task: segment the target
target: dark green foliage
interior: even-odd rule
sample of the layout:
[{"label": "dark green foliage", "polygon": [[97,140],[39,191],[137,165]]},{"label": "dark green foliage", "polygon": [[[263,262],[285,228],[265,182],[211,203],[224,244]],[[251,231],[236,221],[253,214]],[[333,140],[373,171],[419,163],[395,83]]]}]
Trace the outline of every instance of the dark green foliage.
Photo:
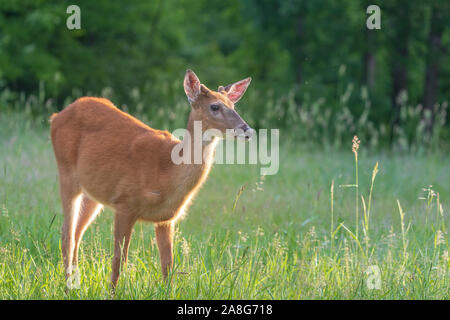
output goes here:
[{"label": "dark green foliage", "polygon": [[[131,0],[125,1],[91,0],[65,1],[7,0],[0,3],[0,88],[3,92],[0,107],[20,106],[18,93],[43,96],[53,101],[33,109],[33,113],[44,115],[61,108],[78,96],[87,94],[108,96],[119,106],[145,117],[153,125],[172,129],[186,121],[179,113],[188,112],[181,83],[186,68],[193,68],[204,83],[214,89],[249,76],[254,79],[250,90],[239,106],[256,127],[283,128],[297,136],[335,143],[342,141],[336,127],[345,127],[345,139],[355,134],[372,138],[377,130],[377,143],[398,143],[399,131],[403,131],[408,143],[418,142],[420,133],[428,134],[426,141],[444,140],[450,135],[446,112],[432,111],[427,103],[433,129],[423,132],[421,120],[427,122],[426,113],[419,108],[411,123],[411,112],[401,111],[429,101],[442,105],[448,99],[450,91],[449,22],[449,5],[444,1],[341,1],[271,0],[223,1],[211,0],[151,1]],[[367,30],[366,25],[366,7],[375,3],[381,7],[381,30]],[[81,30],[68,30],[66,9],[73,3],[81,8]],[[324,116],[327,121],[311,116],[307,121],[308,131],[297,132],[305,123],[299,119],[312,112],[311,106],[319,104],[316,114]],[[437,67],[428,69],[437,55],[440,61]],[[426,89],[427,74],[436,80]],[[431,21],[433,13],[438,18],[432,30]],[[439,44],[429,48],[438,39]],[[362,117],[363,122],[354,122]]]}]

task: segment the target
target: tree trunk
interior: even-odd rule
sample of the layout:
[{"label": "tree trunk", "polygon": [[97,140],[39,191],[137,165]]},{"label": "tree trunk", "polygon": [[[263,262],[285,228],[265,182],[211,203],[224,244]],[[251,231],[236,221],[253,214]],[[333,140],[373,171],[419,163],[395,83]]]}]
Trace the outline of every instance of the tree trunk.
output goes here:
[{"label": "tree trunk", "polygon": [[[432,9],[430,28],[428,39],[428,50],[426,70],[425,79],[425,83],[423,101],[424,112],[423,116],[426,123],[426,130],[429,135],[432,135],[435,116],[435,105],[437,100],[437,96],[440,65],[440,58],[442,50],[442,39],[444,28],[442,16],[434,5]],[[430,113],[430,118],[425,118],[425,113],[428,109]]]},{"label": "tree trunk", "polygon": [[303,56],[302,44],[303,46],[303,20],[300,14],[297,18],[296,25],[296,57],[295,61],[296,61],[295,65],[296,69],[295,71],[296,75],[296,80],[298,84],[300,86],[303,78],[302,68]]},{"label": "tree trunk", "polygon": [[364,54],[363,59],[364,67],[363,76],[363,80],[365,84],[369,90],[373,89],[375,81],[376,60],[375,57],[375,48],[374,44],[375,38],[374,32],[377,32],[374,30],[370,30],[366,28],[365,35],[366,33],[366,45]]},{"label": "tree trunk", "polygon": [[404,5],[397,4],[394,10],[393,15],[394,22],[392,26],[394,28],[394,35],[391,41],[392,50],[391,57],[391,76],[392,82],[391,103],[393,114],[392,120],[390,141],[393,142],[395,128],[399,125],[401,108],[402,104],[398,101],[399,95],[402,91],[407,89],[407,78],[408,80],[407,64],[409,56],[409,40],[411,31],[410,12],[411,9],[408,3],[404,3]]}]

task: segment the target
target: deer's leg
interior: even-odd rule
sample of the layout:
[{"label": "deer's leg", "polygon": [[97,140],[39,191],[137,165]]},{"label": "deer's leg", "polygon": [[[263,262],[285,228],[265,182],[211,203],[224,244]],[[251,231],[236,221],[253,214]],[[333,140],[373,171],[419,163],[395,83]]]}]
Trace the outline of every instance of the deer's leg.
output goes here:
[{"label": "deer's leg", "polygon": [[80,244],[84,233],[89,226],[94,220],[101,210],[102,206],[97,202],[91,199],[85,194],[83,193],[80,208],[80,212],[78,217],[76,226],[75,231],[75,240],[73,258],[73,265],[76,266],[78,265],[78,253]]},{"label": "deer's leg", "polygon": [[77,183],[69,175],[61,174],[60,172],[60,191],[64,216],[64,220],[62,228],[62,240],[61,247],[65,271],[66,280],[70,276],[72,267],[73,253],[75,242],[74,238],[76,222],[79,210],[81,191]]},{"label": "deer's leg", "polygon": [[162,272],[165,280],[173,265],[173,245],[174,223],[172,222],[167,223],[159,224],[155,225],[155,231],[157,243],[159,249]]},{"label": "deer's leg", "polygon": [[112,263],[112,270],[111,281],[112,289],[114,290],[117,284],[120,272],[121,265],[125,265],[127,261],[128,255],[128,250],[132,232],[133,227],[136,221],[135,217],[126,214],[125,212],[117,211],[115,217],[115,244],[114,255]]}]

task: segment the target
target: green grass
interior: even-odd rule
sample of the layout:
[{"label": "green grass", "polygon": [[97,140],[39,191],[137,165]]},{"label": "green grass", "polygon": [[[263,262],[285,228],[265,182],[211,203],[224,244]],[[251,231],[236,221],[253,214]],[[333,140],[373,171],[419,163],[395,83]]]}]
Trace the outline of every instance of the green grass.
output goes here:
[{"label": "green grass", "polygon": [[[152,224],[136,224],[131,245],[127,269],[121,274],[115,299],[449,299],[448,220],[448,202],[450,198],[450,162],[445,154],[413,155],[366,152],[362,140],[358,156],[358,199],[355,204],[355,160],[350,141],[347,150],[313,151],[291,142],[281,141],[279,174],[262,179],[257,166],[235,165],[216,165],[209,179],[193,202],[186,217],[177,225],[174,268],[170,282],[163,282]],[[85,234],[80,252],[81,288],[66,293],[60,249],[60,231],[62,216],[57,181],[57,173],[48,131],[45,127],[16,114],[0,114],[0,299],[111,299],[108,289],[113,238],[112,231],[113,213],[108,209],[101,214]],[[372,275],[365,272],[376,268],[380,270],[381,289],[370,289],[367,282]],[[373,167],[378,160],[380,168],[373,185],[373,194],[369,202]],[[358,235],[355,229],[358,215]],[[332,180],[334,185],[332,198],[331,191]],[[365,210],[360,196],[366,203]]]}]

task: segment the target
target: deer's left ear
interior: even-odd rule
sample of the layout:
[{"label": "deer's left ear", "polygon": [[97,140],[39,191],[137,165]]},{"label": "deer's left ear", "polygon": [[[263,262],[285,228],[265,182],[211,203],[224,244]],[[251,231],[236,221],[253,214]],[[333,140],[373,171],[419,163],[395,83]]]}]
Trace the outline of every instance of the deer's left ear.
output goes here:
[{"label": "deer's left ear", "polygon": [[244,94],[252,79],[250,77],[245,79],[229,85],[225,87],[219,87],[219,91],[221,91],[221,89],[227,93],[227,97],[234,103],[238,102]]},{"label": "deer's left ear", "polygon": [[191,104],[196,100],[200,93],[201,87],[200,82],[198,78],[194,72],[192,70],[188,69],[186,72],[184,80],[184,89],[188,99]]}]

